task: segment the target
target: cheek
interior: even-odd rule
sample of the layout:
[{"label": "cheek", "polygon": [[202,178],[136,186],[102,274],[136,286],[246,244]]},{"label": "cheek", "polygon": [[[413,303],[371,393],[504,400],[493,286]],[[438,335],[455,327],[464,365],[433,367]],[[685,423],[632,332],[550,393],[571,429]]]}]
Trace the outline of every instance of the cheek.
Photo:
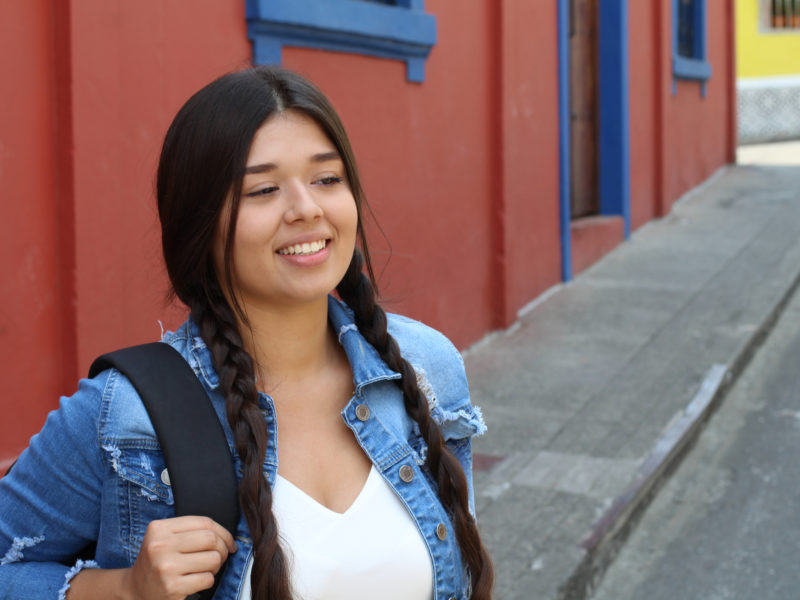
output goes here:
[{"label": "cheek", "polygon": [[346,206],[343,217],[348,231],[350,233],[354,236],[357,230],[358,220],[358,213],[355,202],[352,198],[351,200]]}]

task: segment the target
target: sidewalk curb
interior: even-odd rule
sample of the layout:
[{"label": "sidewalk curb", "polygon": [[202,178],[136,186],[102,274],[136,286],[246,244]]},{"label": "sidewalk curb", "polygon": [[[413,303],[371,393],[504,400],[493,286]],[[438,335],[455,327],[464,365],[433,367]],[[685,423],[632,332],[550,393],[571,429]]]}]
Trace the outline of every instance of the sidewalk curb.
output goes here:
[{"label": "sidewalk curb", "polygon": [[640,518],[669,476],[679,465],[702,431],[706,421],[720,405],[728,391],[767,337],[800,285],[800,271],[761,324],[744,343],[727,366],[718,364],[712,366],[695,395],[678,419],[662,435],[623,493],[615,499],[610,508],[594,523],[589,533],[579,545],[584,552],[583,558],[560,588],[557,596],[557,600],[583,600],[588,599]]}]

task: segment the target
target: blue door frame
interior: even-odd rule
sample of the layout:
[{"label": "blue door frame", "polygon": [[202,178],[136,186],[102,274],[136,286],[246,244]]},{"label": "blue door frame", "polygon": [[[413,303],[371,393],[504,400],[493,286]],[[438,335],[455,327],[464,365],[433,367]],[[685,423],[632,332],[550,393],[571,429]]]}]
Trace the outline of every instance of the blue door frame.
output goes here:
[{"label": "blue door frame", "polygon": [[[630,236],[630,166],[628,68],[628,0],[600,0],[598,4],[599,70],[599,96],[598,185],[600,215],[623,216],[625,240]],[[562,280],[569,281],[572,277],[571,237],[570,228],[570,111],[569,0],[558,0],[558,17],[559,161],[559,187],[561,255],[562,259]]]}]

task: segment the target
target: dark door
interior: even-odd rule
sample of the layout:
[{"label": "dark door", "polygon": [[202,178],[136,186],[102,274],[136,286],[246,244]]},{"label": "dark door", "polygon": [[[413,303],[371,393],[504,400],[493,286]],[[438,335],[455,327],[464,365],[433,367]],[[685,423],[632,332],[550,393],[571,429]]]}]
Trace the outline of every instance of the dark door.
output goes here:
[{"label": "dark door", "polygon": [[597,0],[570,0],[570,135],[571,165],[571,218],[575,218],[595,214],[599,212],[597,160],[598,120],[598,21]]}]

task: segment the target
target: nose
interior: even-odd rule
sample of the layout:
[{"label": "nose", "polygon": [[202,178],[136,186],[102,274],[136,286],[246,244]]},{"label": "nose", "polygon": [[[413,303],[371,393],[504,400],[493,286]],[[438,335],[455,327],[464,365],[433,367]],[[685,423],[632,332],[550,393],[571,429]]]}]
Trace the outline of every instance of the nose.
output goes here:
[{"label": "nose", "polygon": [[314,195],[313,190],[301,182],[293,182],[290,186],[288,192],[288,205],[284,217],[286,221],[290,223],[295,221],[312,220],[321,217],[323,213],[322,209]]}]

